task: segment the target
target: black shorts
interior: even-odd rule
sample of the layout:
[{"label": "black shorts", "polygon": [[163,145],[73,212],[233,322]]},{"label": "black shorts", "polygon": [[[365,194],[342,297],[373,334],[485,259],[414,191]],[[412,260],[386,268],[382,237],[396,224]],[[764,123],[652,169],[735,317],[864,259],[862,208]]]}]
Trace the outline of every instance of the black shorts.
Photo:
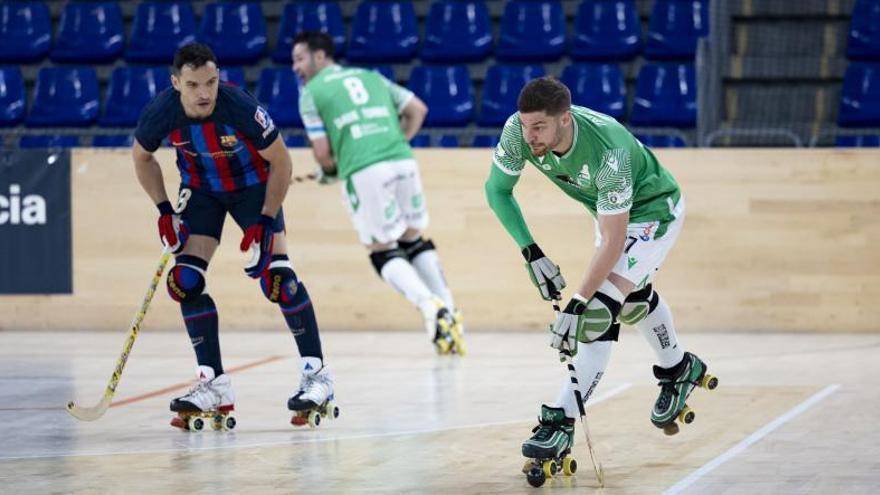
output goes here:
[{"label": "black shorts", "polygon": [[[261,184],[233,192],[213,192],[200,189],[191,189],[192,194],[181,216],[189,228],[191,234],[204,235],[220,240],[227,211],[243,231],[248,227],[259,220],[266,192],[266,184]],[[277,233],[284,232],[284,226],[283,209],[279,209],[272,230]]]}]

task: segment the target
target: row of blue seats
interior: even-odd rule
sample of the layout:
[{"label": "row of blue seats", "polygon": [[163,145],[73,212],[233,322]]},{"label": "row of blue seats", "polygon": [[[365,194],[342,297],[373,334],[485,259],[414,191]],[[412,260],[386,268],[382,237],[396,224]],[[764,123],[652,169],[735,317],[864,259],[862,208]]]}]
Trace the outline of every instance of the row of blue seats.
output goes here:
[{"label": "row of blue seats", "polygon": [[[31,127],[89,126],[95,124],[105,127],[133,127],[144,105],[169,84],[169,69],[128,66],[113,69],[102,112],[99,118],[100,102],[99,87],[95,70],[90,67],[45,67],[39,71],[30,112],[25,116],[26,96],[20,68],[10,67],[0,68],[0,126],[18,125],[22,122]],[[413,68],[407,85],[427,103],[430,109],[426,122],[428,127],[462,127],[474,122],[481,126],[500,126],[515,109],[518,93],[528,80],[546,75],[542,65],[501,65],[489,66],[483,86],[480,111],[477,115],[473,86],[467,67],[463,65],[420,65]],[[693,128],[696,120],[696,90],[694,65],[665,62],[644,65],[637,78],[633,108],[629,120],[633,125]],[[571,88],[574,102],[608,114],[620,120],[625,120],[625,83],[620,67],[615,64],[583,63],[566,66],[560,78]],[[254,95],[266,105],[275,122],[281,127],[302,127],[298,109],[298,79],[290,69],[284,66],[263,69]],[[242,69],[221,71],[221,78],[244,86]]]},{"label": "row of blue seats", "polygon": [[[428,147],[457,148],[465,144],[472,147],[493,147],[498,144],[499,137],[498,132],[490,134],[476,134],[468,143],[464,143],[456,134],[441,135],[434,139],[428,134],[420,134],[413,138],[410,143],[413,147],[424,148]],[[19,138],[18,144],[20,148],[71,148],[86,145],[85,140],[81,140],[79,136],[73,135],[24,135]],[[681,137],[661,134],[643,135],[635,134],[643,143],[651,147],[686,147],[686,143]],[[119,134],[117,135],[97,135],[92,138],[91,146],[109,148],[130,147],[133,143],[133,136],[129,134]],[[285,144],[289,147],[307,147],[307,142],[304,136],[300,134],[284,136]]]},{"label": "row of blue seats", "polygon": [[[405,63],[417,56],[428,62],[472,62],[485,60],[493,51],[500,61],[555,61],[567,53],[576,60],[629,60],[641,53],[643,45],[640,21],[634,0],[582,0],[577,11],[571,43],[566,39],[566,22],[561,0],[510,0],[505,6],[497,46],[493,47],[492,23],[484,0],[434,0],[427,18],[423,43],[419,52],[419,30],[411,0],[362,0],[351,25],[351,37],[346,47],[345,24],[337,1],[310,1],[286,3],[280,23],[279,41],[271,52],[274,62],[289,63],[292,40],[302,30],[320,30],[332,35],[341,55],[356,63]],[[57,63],[110,63],[122,56],[130,63],[170,64],[175,49],[197,39],[210,45],[224,64],[251,64],[262,58],[268,48],[266,24],[260,2],[219,2],[207,4],[198,27],[190,2],[149,1],[138,4],[127,48],[120,5],[111,1],[67,2],[52,46],[52,28],[47,7],[43,2],[0,2],[0,63],[35,63],[48,56]],[[708,0],[656,0],[644,49],[645,57],[661,60],[694,58],[697,39],[708,32]]]}]

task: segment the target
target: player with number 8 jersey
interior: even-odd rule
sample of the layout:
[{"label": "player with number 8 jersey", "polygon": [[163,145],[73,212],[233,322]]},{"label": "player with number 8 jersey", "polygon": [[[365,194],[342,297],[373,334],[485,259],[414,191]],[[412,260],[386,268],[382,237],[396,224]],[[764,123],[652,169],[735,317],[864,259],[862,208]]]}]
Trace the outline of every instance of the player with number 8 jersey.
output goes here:
[{"label": "player with number 8 jersey", "polygon": [[373,266],[382,279],[401,293],[421,311],[429,337],[439,354],[464,354],[462,319],[447,285],[433,241],[421,237],[428,224],[428,213],[418,167],[408,142],[419,130],[428,110],[424,103],[410,91],[390,81],[375,71],[341,66],[333,62],[334,46],[331,38],[324,33],[302,32],[293,40],[293,69],[304,83],[300,93],[300,112],[319,167],[316,174],[322,185],[341,178],[341,191],[361,243],[368,249]]}]

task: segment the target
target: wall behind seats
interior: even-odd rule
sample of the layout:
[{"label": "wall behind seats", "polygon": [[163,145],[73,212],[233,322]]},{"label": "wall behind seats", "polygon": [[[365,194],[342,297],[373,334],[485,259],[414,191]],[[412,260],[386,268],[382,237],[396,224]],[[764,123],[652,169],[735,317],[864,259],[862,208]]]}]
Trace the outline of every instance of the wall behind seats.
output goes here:
[{"label": "wall behind seats", "polygon": [[[880,315],[880,209],[880,153],[857,150],[657,150],[657,154],[678,178],[686,195],[688,214],[683,234],[655,284],[672,305],[678,327],[685,331],[877,331]],[[128,151],[74,150],[72,172],[74,252],[74,294],[70,296],[0,296],[0,329],[99,329],[123,333],[140,302],[160,253],[156,229],[156,212],[136,182]],[[440,250],[448,278],[464,313],[469,330],[523,330],[542,332],[553,315],[529,282],[518,251],[486,205],[482,190],[492,154],[486,149],[433,150],[418,150],[432,219],[430,234]],[[423,333],[419,314],[376,276],[355,236],[342,204],[338,187],[306,183],[293,185],[284,206],[294,267],[309,287],[322,328],[330,330],[410,330]],[[516,192],[534,235],[551,258],[560,264],[571,287],[579,283],[592,252],[593,226],[585,211],[553,188],[532,169],[527,169]],[[210,268],[208,288],[218,305],[222,330],[286,330],[280,313],[264,299],[256,283],[243,274],[244,257],[237,252],[241,232],[229,220],[221,247]],[[142,329],[184,331],[178,308],[166,295],[163,281]],[[179,180],[169,152],[158,154],[171,192]],[[293,150],[295,174],[309,173],[313,162],[307,150]]]}]

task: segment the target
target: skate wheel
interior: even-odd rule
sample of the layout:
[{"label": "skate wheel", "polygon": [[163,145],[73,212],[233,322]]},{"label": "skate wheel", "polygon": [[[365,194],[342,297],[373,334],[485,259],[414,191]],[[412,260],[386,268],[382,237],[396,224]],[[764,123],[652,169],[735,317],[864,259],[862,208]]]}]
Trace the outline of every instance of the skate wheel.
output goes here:
[{"label": "skate wheel", "polygon": [[674,422],[663,427],[663,429],[664,433],[668,436],[672,436],[678,433],[679,433],[680,429],[678,425]]},{"label": "skate wheel", "polygon": [[542,486],[545,482],[547,477],[545,473],[542,469],[537,466],[533,466],[527,474],[527,480],[530,485],[537,488]]},{"label": "skate wheel", "polygon": [[439,355],[446,355],[450,353],[450,343],[445,339],[441,338],[441,339],[435,341],[436,350]]},{"label": "skate wheel", "polygon": [[571,476],[575,474],[577,470],[577,462],[573,457],[567,456],[563,459],[563,463],[562,465],[563,469],[563,473],[567,476]]},{"label": "skate wheel", "polygon": [[682,423],[689,424],[693,422],[695,418],[695,413],[692,409],[686,406],[679,412],[678,418]]},{"label": "skate wheel", "polygon": [[533,468],[538,467],[534,460],[529,459],[525,462],[523,466],[522,471],[524,474],[528,474]]},{"label": "skate wheel", "polygon": [[231,415],[230,415],[225,418],[225,419],[223,423],[224,429],[227,430],[232,430],[236,427],[237,423],[237,421],[235,417]]},{"label": "skate wheel", "polygon": [[703,379],[701,385],[705,388],[709,390],[713,390],[717,387],[718,383],[718,378],[710,374],[706,374]]},{"label": "skate wheel", "polygon": [[317,410],[311,410],[308,415],[308,424],[311,428],[315,428],[320,425],[321,421],[321,416]]},{"label": "skate wheel", "polygon": [[307,424],[307,418],[304,416],[298,413],[296,413],[291,419],[291,424],[295,426],[303,426]]},{"label": "skate wheel", "polygon": [[548,460],[543,462],[543,471],[546,477],[549,478],[554,476],[558,470],[558,466],[555,460]]},{"label": "skate wheel", "polygon": [[174,416],[170,421],[170,425],[174,427],[186,430],[187,428],[187,424],[185,420],[179,416]]},{"label": "skate wheel", "polygon": [[188,421],[188,429],[191,431],[202,431],[205,425],[205,421],[201,417],[195,416],[191,416]]},{"label": "skate wheel", "polygon": [[334,419],[338,418],[340,414],[340,410],[338,406],[335,405],[335,403],[331,403],[329,407],[330,413],[330,418]]},{"label": "skate wheel", "polygon": [[223,417],[219,415],[217,415],[212,418],[211,423],[211,428],[216,431],[222,430],[223,428]]}]

